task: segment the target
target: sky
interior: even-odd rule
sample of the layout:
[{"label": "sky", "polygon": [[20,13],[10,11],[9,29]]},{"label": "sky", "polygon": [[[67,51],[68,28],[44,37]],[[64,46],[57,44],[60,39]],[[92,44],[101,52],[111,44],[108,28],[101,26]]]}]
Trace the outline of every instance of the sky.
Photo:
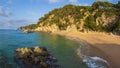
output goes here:
[{"label": "sky", "polygon": [[[64,5],[69,4],[81,5],[83,6],[92,5],[93,1],[94,2],[99,0],[0,0],[0,29],[16,29],[21,26],[30,25],[28,24],[33,24],[37,23],[39,18],[43,16],[50,11],[51,11],[55,8],[63,7]],[[117,0],[105,0],[110,2],[112,3],[116,3],[119,1]]]}]

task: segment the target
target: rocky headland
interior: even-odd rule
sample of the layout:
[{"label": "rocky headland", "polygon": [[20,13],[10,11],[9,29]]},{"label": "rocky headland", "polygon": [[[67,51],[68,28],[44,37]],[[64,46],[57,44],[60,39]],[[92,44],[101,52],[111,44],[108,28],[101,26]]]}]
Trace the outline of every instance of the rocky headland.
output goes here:
[{"label": "rocky headland", "polygon": [[23,31],[27,33],[34,31],[40,31],[52,33],[59,31],[74,32],[86,32],[90,31],[105,32],[110,32],[114,34],[120,34],[120,9],[118,8],[120,8],[119,4],[120,6],[120,2],[119,0],[117,4],[115,4],[107,2],[97,1],[99,2],[95,2],[91,5],[93,6],[82,6],[69,4],[64,6],[65,7],[57,8],[55,9],[46,14],[42,17],[39,20],[36,24],[32,24],[27,26],[23,26],[17,29],[25,30]]}]

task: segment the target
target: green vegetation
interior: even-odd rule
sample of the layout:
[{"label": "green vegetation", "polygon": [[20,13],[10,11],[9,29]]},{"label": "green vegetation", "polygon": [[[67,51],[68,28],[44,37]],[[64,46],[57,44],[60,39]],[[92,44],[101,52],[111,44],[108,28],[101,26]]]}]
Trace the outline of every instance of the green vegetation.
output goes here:
[{"label": "green vegetation", "polygon": [[23,26],[17,29],[23,29],[21,30],[28,29],[34,29],[38,27],[38,25],[36,24],[30,24],[32,25],[24,26]]},{"label": "green vegetation", "polygon": [[96,18],[100,17],[104,11],[103,10],[99,10],[99,12],[98,10],[94,16]]},{"label": "green vegetation", "polygon": [[112,29],[112,31],[119,31],[120,29],[120,18],[119,21],[118,19]]},{"label": "green vegetation", "polygon": [[85,21],[86,23],[84,25],[85,28],[91,30],[95,31],[99,31],[102,30],[100,25],[97,25],[95,22],[95,20],[93,16],[91,15],[87,17]]},{"label": "green vegetation", "polygon": [[[82,19],[84,23],[83,28],[84,29],[95,31],[118,31],[120,28],[120,20],[118,20],[120,17],[120,2],[119,0],[117,4],[115,4],[107,2],[98,1],[96,2],[95,2],[91,5],[93,6],[79,6],[70,4],[66,5],[65,6],[60,8],[56,8],[48,13],[49,14],[45,14],[43,17],[42,16],[39,20],[37,24],[34,24],[23,27],[20,27],[20,29],[34,29],[38,27],[49,26],[53,25],[51,24],[56,24],[59,28],[61,30],[66,30],[68,26],[71,26],[72,24],[76,25],[77,29],[79,30],[81,22]],[[111,17],[112,20],[112,17],[116,17],[115,20],[110,22],[108,20],[108,23],[104,23],[107,25],[103,25],[104,22],[99,22],[99,24],[96,20],[101,17],[105,16],[106,19]],[[100,21],[103,21],[103,19],[100,19]],[[111,24],[112,22],[112,26]]]}]

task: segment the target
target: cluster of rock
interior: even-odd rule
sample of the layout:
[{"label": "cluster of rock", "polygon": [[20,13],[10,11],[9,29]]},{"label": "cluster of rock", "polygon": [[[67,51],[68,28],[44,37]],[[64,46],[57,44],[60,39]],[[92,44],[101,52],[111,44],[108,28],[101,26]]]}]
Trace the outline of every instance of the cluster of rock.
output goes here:
[{"label": "cluster of rock", "polygon": [[41,47],[35,46],[37,47],[31,48],[20,48],[16,49],[15,54],[15,61],[19,66],[21,68],[58,68],[58,65],[56,64],[57,60],[52,56],[48,53],[46,49]]}]

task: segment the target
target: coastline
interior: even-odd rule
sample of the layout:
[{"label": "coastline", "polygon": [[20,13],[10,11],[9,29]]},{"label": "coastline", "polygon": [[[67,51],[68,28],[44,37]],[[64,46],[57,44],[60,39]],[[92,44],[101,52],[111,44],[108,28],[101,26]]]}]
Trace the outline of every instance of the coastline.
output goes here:
[{"label": "coastline", "polygon": [[[77,32],[73,32],[59,31],[60,32],[56,32],[52,34],[57,34],[63,36],[64,36],[69,39],[72,40],[73,40],[79,43],[80,44],[84,45],[84,48],[83,49],[86,49],[84,50],[82,51],[87,55],[93,57],[97,56],[104,59],[109,63],[109,67],[107,68],[120,68],[119,62],[120,64],[119,56],[120,58],[119,50],[120,52],[119,48],[120,50],[120,41],[119,43],[120,39],[120,36],[110,34],[101,32],[91,32],[85,33]],[[85,48],[89,47],[89,50],[88,51],[84,51],[87,49]]]}]

